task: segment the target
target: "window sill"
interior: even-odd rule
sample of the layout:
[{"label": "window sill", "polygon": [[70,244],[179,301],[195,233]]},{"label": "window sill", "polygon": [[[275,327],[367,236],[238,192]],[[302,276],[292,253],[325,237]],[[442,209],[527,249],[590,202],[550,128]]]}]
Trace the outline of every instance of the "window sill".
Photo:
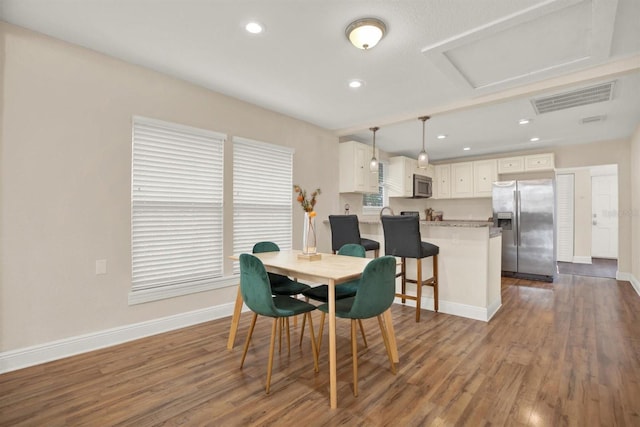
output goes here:
[{"label": "window sill", "polygon": [[191,283],[160,287],[159,288],[130,291],[128,297],[128,305],[134,305],[139,304],[186,295],[213,290],[220,289],[232,286],[237,286],[240,279],[238,275],[233,275],[209,280],[202,282]]}]

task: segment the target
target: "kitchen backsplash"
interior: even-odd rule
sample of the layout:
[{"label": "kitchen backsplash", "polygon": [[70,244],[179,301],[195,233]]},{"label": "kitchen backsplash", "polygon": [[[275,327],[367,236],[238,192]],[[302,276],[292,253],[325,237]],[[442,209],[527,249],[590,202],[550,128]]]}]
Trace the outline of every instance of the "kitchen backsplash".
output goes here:
[{"label": "kitchen backsplash", "polygon": [[[433,199],[418,199],[390,198],[389,205],[397,216],[402,211],[419,211],[421,219],[425,219],[425,209],[431,208],[435,211],[443,211],[443,220],[486,220],[492,216],[492,203],[490,198],[448,199],[449,200]],[[340,206],[342,210],[345,204],[350,204],[350,214],[356,214],[362,217],[369,216],[363,213],[362,204],[362,195],[342,193],[340,196]],[[335,212],[341,214],[345,211],[340,212]]]}]

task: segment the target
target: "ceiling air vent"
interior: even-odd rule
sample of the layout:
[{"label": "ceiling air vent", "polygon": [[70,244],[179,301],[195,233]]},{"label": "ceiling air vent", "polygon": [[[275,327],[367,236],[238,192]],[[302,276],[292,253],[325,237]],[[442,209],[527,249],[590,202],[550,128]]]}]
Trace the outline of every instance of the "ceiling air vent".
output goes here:
[{"label": "ceiling air vent", "polygon": [[531,100],[533,107],[537,114],[541,114],[600,102],[610,101],[612,98],[615,81],[609,82],[554,95],[539,98],[535,98]]},{"label": "ceiling air vent", "polygon": [[606,115],[595,115],[597,116],[593,116],[582,118],[581,120],[581,124],[585,124],[603,121],[606,119]]}]

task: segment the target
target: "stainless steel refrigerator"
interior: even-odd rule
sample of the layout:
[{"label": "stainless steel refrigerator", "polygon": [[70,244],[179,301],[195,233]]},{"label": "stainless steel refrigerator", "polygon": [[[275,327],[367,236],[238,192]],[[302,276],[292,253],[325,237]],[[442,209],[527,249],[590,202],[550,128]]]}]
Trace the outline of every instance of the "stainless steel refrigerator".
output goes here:
[{"label": "stainless steel refrigerator", "polygon": [[553,281],[556,271],[555,230],[554,222],[555,210],[554,183],[552,179],[542,179],[538,180],[494,182],[493,187],[493,219],[495,225],[502,228],[502,267],[503,275],[509,275],[547,281]]}]

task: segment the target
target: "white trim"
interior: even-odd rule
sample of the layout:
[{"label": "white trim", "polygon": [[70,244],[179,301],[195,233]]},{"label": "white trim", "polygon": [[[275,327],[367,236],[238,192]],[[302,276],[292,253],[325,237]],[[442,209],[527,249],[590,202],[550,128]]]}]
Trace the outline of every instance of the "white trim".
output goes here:
[{"label": "white trim", "polygon": [[[449,314],[481,321],[488,322],[498,310],[501,305],[501,301],[496,301],[487,308],[452,302],[439,300],[439,313]],[[421,309],[433,311],[434,303],[433,298],[427,297],[422,297]],[[404,305],[414,307],[416,306],[415,301],[408,299]],[[394,298],[394,304],[402,304],[400,298]]]},{"label": "white trim", "polygon": [[629,281],[632,286],[638,295],[640,296],[640,281],[631,273],[629,273],[617,271],[616,276],[616,280],[623,281]]},{"label": "white trim", "polygon": [[573,263],[584,264],[592,264],[592,260],[591,256],[575,256],[574,254],[573,259]]},{"label": "white trim", "polygon": [[[236,302],[231,302],[207,308],[143,322],[64,339],[29,347],[0,353],[0,374],[24,368],[115,345],[213,320],[231,316]],[[243,307],[243,311],[247,311],[247,307]]]}]

